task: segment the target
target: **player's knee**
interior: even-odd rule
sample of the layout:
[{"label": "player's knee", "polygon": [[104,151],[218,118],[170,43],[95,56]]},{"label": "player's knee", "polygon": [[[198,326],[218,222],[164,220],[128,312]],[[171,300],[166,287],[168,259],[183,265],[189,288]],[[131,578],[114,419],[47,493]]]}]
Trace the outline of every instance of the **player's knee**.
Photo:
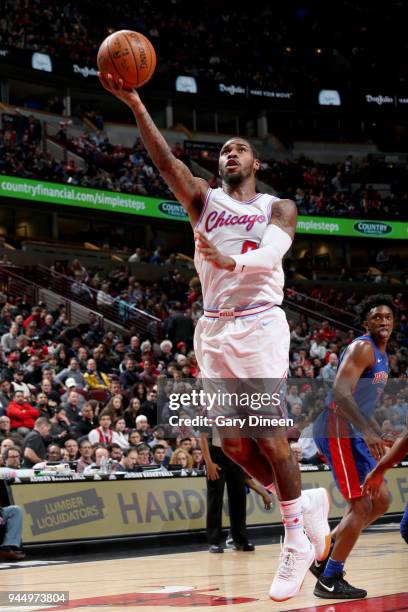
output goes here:
[{"label": "player's knee", "polygon": [[224,438],[222,442],[222,448],[225,454],[232,460],[242,466],[244,466],[246,462],[250,460],[250,455],[247,451],[244,444],[245,440]]},{"label": "player's knee", "polygon": [[382,491],[380,495],[375,499],[373,503],[374,507],[373,509],[376,514],[381,515],[385,513],[388,509],[391,501],[389,492],[386,490],[387,491]]},{"label": "player's knee", "polygon": [[258,439],[258,444],[260,448],[262,453],[273,463],[278,462],[281,460],[286,460],[291,456],[291,452],[288,441],[285,437],[278,437],[273,439]]},{"label": "player's knee", "polygon": [[353,514],[359,517],[360,520],[364,522],[369,519],[369,518],[372,513],[373,508],[373,504],[371,498],[367,496],[363,497],[360,497],[352,501],[351,505]]}]

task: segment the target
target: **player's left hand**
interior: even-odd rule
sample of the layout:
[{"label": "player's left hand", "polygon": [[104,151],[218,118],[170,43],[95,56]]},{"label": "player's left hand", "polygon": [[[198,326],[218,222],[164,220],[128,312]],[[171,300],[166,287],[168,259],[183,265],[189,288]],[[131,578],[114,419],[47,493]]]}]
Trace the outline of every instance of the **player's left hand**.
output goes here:
[{"label": "player's left hand", "polygon": [[267,511],[271,510],[272,502],[271,498],[270,498],[269,494],[266,493],[262,495],[262,498],[264,503],[264,507]]},{"label": "player's left hand", "polygon": [[208,260],[211,264],[220,269],[226,269],[232,271],[235,269],[235,261],[231,257],[222,255],[220,251],[214,246],[212,242],[199,231],[195,231],[194,235],[196,247],[198,251],[207,262]]},{"label": "player's left hand", "polygon": [[362,495],[368,495],[372,498],[376,498],[379,494],[381,485],[383,481],[383,472],[375,468],[367,475],[362,487]]}]

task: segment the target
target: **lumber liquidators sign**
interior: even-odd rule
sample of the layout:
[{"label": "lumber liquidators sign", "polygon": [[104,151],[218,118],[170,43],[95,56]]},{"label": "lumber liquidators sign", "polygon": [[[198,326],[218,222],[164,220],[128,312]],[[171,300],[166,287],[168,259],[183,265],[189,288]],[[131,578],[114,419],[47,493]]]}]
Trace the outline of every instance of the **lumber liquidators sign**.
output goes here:
[{"label": "lumber liquidators sign", "polygon": [[[206,479],[201,476],[143,478],[124,480],[92,481],[15,483],[10,485],[14,503],[22,507],[24,513],[23,528],[23,543],[32,543],[121,536],[153,534],[205,529],[206,517]],[[346,504],[335,485],[331,471],[311,471],[302,471],[302,487],[307,488],[326,487],[331,499],[330,518],[342,517]],[[247,525],[280,524],[281,520],[278,503],[273,496],[271,510],[265,510],[262,498],[252,491],[247,497]],[[391,469],[386,476],[392,497],[389,512],[396,513],[402,512],[408,500],[408,468]],[[229,525],[227,498],[223,500],[223,525]]]},{"label": "lumber liquidators sign", "polygon": [[[183,208],[177,201],[170,201],[138,195],[113,192],[80,187],[64,184],[45,182],[10,176],[0,176],[0,196],[32,201],[64,205],[104,211],[132,214],[142,216],[179,221],[188,221],[188,217]],[[380,221],[304,216],[298,216],[297,233],[301,234],[400,239],[408,239],[408,223],[389,221]]]}]

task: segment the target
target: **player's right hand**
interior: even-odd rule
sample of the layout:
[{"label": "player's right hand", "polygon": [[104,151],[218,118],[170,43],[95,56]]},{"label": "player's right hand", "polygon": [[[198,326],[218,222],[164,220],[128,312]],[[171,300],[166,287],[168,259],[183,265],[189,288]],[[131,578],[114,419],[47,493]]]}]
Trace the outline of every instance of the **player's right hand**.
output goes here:
[{"label": "player's right hand", "polygon": [[133,109],[137,111],[140,106],[140,109],[144,108],[143,104],[136,90],[128,90],[123,87],[123,80],[118,78],[117,82],[110,73],[104,73],[98,72],[99,79],[103,87],[109,92]]},{"label": "player's right hand", "polygon": [[367,475],[362,487],[362,495],[368,495],[372,498],[376,498],[379,494],[381,485],[383,481],[383,472],[375,468]]},{"label": "player's right hand", "polygon": [[220,476],[219,477],[219,473],[221,469],[219,465],[215,463],[212,462],[207,464],[207,476],[208,480],[218,480]]},{"label": "player's right hand", "polygon": [[379,461],[386,451],[386,447],[381,437],[373,431],[369,430],[364,433],[364,439],[369,449],[371,454],[376,461]]}]

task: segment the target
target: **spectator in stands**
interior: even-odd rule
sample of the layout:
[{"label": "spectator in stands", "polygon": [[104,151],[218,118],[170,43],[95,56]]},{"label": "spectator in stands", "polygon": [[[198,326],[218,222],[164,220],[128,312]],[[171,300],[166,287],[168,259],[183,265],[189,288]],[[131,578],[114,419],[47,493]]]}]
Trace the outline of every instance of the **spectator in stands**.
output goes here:
[{"label": "spectator in stands", "polygon": [[146,465],[150,465],[151,461],[150,447],[145,444],[141,444],[137,447],[138,457],[138,465],[144,466]]},{"label": "spectator in stands", "polygon": [[138,449],[131,445],[128,449],[124,450],[122,458],[120,462],[120,467],[122,471],[129,472],[133,472],[137,471],[137,466],[141,464],[139,464],[139,456]]},{"label": "spectator in stands", "polygon": [[192,320],[186,316],[182,309],[180,302],[177,302],[173,309],[173,313],[168,322],[168,336],[175,347],[179,341],[183,341],[187,343],[189,347],[191,347],[194,330]]},{"label": "spectator in stands", "polygon": [[42,377],[42,373],[41,360],[38,355],[32,355],[29,360],[25,368],[25,374],[24,378],[29,387],[33,388],[41,383]]},{"label": "spectator in stands", "polygon": [[[110,454],[110,458],[114,461],[118,463],[122,460],[124,450],[117,442],[113,442],[112,444],[108,446],[108,449]],[[128,448],[128,445],[125,447]]]},{"label": "spectator in stands", "polygon": [[85,436],[88,437],[88,435],[92,430],[96,429],[97,425],[94,419],[94,413],[92,405],[88,400],[83,406],[81,410],[81,418],[73,424],[72,431],[78,439]]},{"label": "spectator in stands", "polygon": [[92,457],[93,453],[93,448],[91,442],[87,439],[82,439],[79,443],[79,459],[77,465],[77,472],[82,473],[85,469],[85,468],[93,463]]},{"label": "spectator in stands", "polygon": [[54,319],[51,314],[47,314],[44,320],[44,324],[39,331],[39,336],[42,341],[50,342],[54,340],[56,333],[54,327]]},{"label": "spectator in stands", "polygon": [[[81,417],[80,412],[80,395],[73,387],[67,394],[68,398],[66,403],[62,404],[62,406],[65,410],[69,422],[73,424],[79,421]],[[85,402],[83,400],[83,405]]]},{"label": "spectator in stands", "polygon": [[152,464],[155,464],[165,468],[167,467],[169,462],[169,458],[167,457],[166,456],[166,450],[167,450],[165,446],[161,444],[156,444],[158,445],[155,445],[152,451]]},{"label": "spectator in stands", "polygon": [[89,359],[87,363],[87,368],[84,374],[84,378],[89,389],[94,390],[104,390],[108,391],[110,386],[109,377],[104,373],[97,370],[96,363],[94,359]]},{"label": "spectator in stands", "polygon": [[12,391],[10,381],[2,377],[0,380],[0,414],[5,414],[8,406],[12,398]]},{"label": "spectator in stands", "polygon": [[48,438],[51,427],[49,420],[44,417],[40,417],[35,421],[34,428],[25,438],[23,454],[24,458],[24,467],[29,468],[33,467],[37,463],[44,461],[46,457],[46,439]]},{"label": "spectator in stands", "polygon": [[129,345],[125,348],[128,353],[131,353],[135,361],[140,361],[141,357],[140,344],[140,338],[135,335],[131,337]]},{"label": "spectator in stands", "polygon": [[17,324],[13,323],[10,327],[9,332],[1,336],[1,346],[6,356],[13,350],[17,349],[17,339],[19,335],[19,329]]},{"label": "spectator in stands", "polygon": [[40,416],[45,416],[48,418],[52,416],[54,412],[54,408],[49,407],[49,401],[47,395],[41,392],[37,394],[35,402],[35,406],[40,412]]},{"label": "spectator in stands", "polygon": [[169,462],[169,465],[175,465],[179,466],[183,469],[191,469],[193,464],[193,460],[190,454],[182,448],[177,448],[173,453]]},{"label": "spectator in stands", "polygon": [[[53,386],[51,380],[43,377],[41,382],[40,388],[41,392],[47,396],[48,402],[48,406],[51,408],[56,408],[61,402],[61,397],[59,393],[53,389]],[[44,377],[45,372],[43,370],[43,375]]]},{"label": "spectator in stands", "polygon": [[129,447],[128,437],[125,432],[126,430],[126,423],[124,417],[117,417],[113,422],[113,443],[117,444],[121,449],[125,449]]},{"label": "spectator in stands", "polygon": [[111,428],[111,417],[107,414],[101,414],[99,420],[99,426],[88,434],[89,441],[93,444],[102,444],[107,445],[113,443],[113,431]]},{"label": "spectator in stands", "polygon": [[24,374],[25,374],[23,369],[18,369],[13,371],[13,380],[11,381],[12,391],[14,393],[17,391],[21,391],[23,394],[26,401],[29,401],[31,397],[31,392],[28,386],[24,381]]},{"label": "spectator in stands", "polygon": [[143,443],[143,438],[141,434],[137,429],[133,430],[129,433],[129,445],[131,446],[135,446],[135,447]]},{"label": "spectator in stands", "polygon": [[193,448],[191,454],[193,463],[192,466],[195,469],[203,469],[204,467],[204,460],[202,450],[199,448]]},{"label": "spectator in stands", "polygon": [[13,446],[8,448],[4,451],[2,456],[3,462],[4,467],[7,467],[13,469],[20,469],[21,463],[21,451],[17,446]]},{"label": "spectator in stands", "polygon": [[76,440],[72,438],[70,438],[64,442],[64,447],[68,454],[68,460],[71,461],[76,461],[77,458],[79,453],[78,444]]},{"label": "spectator in stands", "polygon": [[134,428],[136,424],[136,417],[143,412],[141,412],[141,403],[139,397],[133,397],[130,401],[128,406],[124,412],[124,416],[127,428],[130,429]]},{"label": "spectator in stands", "polygon": [[143,361],[143,372],[139,376],[139,381],[143,383],[147,388],[151,388],[156,382],[157,378],[154,367],[151,361],[147,359]]},{"label": "spectator in stands", "polygon": [[331,353],[329,356],[329,360],[327,364],[322,368],[321,373],[322,378],[324,382],[328,387],[332,386],[336,376],[338,364],[338,358],[336,353]]},{"label": "spectator in stands", "polygon": [[36,419],[40,416],[40,411],[27,402],[22,391],[17,391],[13,393],[13,398],[10,402],[7,408],[6,413],[11,422],[11,430],[17,430],[17,432],[23,435],[27,434],[34,427]]},{"label": "spectator in stands", "polygon": [[77,393],[78,397],[77,408],[80,410],[83,406],[86,400],[84,396],[85,393],[82,388],[78,386],[74,378],[67,378],[65,382],[65,386],[67,390],[65,392],[61,397],[60,400],[63,405],[69,404],[71,392],[74,391]]},{"label": "spectator in stands", "polygon": [[324,360],[326,356],[326,350],[327,342],[319,337],[317,337],[311,341],[310,349],[309,354],[311,358],[317,358],[321,360]]},{"label": "spectator in stands", "polygon": [[136,363],[134,359],[133,355],[128,355],[125,362],[125,368],[120,375],[119,379],[120,383],[124,389],[129,389],[139,381],[139,376],[136,370]]},{"label": "spectator in stands", "polygon": [[155,427],[157,424],[158,415],[157,414],[157,386],[147,392],[146,399],[142,404],[141,408],[142,412],[146,417],[151,427]]},{"label": "spectator in stands", "polygon": [[110,295],[109,291],[110,285],[106,282],[101,284],[101,286],[97,294],[96,301],[98,308],[111,307],[115,299]]},{"label": "spectator in stands", "polygon": [[77,358],[71,358],[69,362],[69,366],[61,371],[55,378],[55,383],[64,385],[68,379],[74,379],[76,384],[75,386],[82,389],[86,388],[86,383],[83,375],[80,369],[79,362]]},{"label": "spectator in stands", "polygon": [[71,428],[71,424],[66,414],[66,410],[61,405],[53,410],[52,416],[49,419],[51,426],[50,435],[50,439],[54,442],[61,444],[69,437]]},{"label": "spectator in stands", "polygon": [[149,442],[151,440],[151,436],[149,432],[150,428],[150,425],[148,421],[146,416],[143,414],[141,414],[136,417],[136,429],[142,437],[142,441],[145,443]]},{"label": "spectator in stands", "polygon": [[46,456],[47,462],[59,462],[62,460],[62,456],[61,449],[57,444],[49,444],[47,448],[47,454]]},{"label": "spectator in stands", "polygon": [[101,469],[101,464],[105,461],[106,463],[109,459],[109,451],[104,447],[100,447],[95,450],[95,461],[89,465],[87,465],[83,471],[84,475],[92,475],[93,471]]},{"label": "spectator in stands", "polygon": [[4,439],[2,438],[7,437],[10,435],[11,427],[11,421],[9,417],[4,414],[4,415],[0,416],[0,439]]}]

